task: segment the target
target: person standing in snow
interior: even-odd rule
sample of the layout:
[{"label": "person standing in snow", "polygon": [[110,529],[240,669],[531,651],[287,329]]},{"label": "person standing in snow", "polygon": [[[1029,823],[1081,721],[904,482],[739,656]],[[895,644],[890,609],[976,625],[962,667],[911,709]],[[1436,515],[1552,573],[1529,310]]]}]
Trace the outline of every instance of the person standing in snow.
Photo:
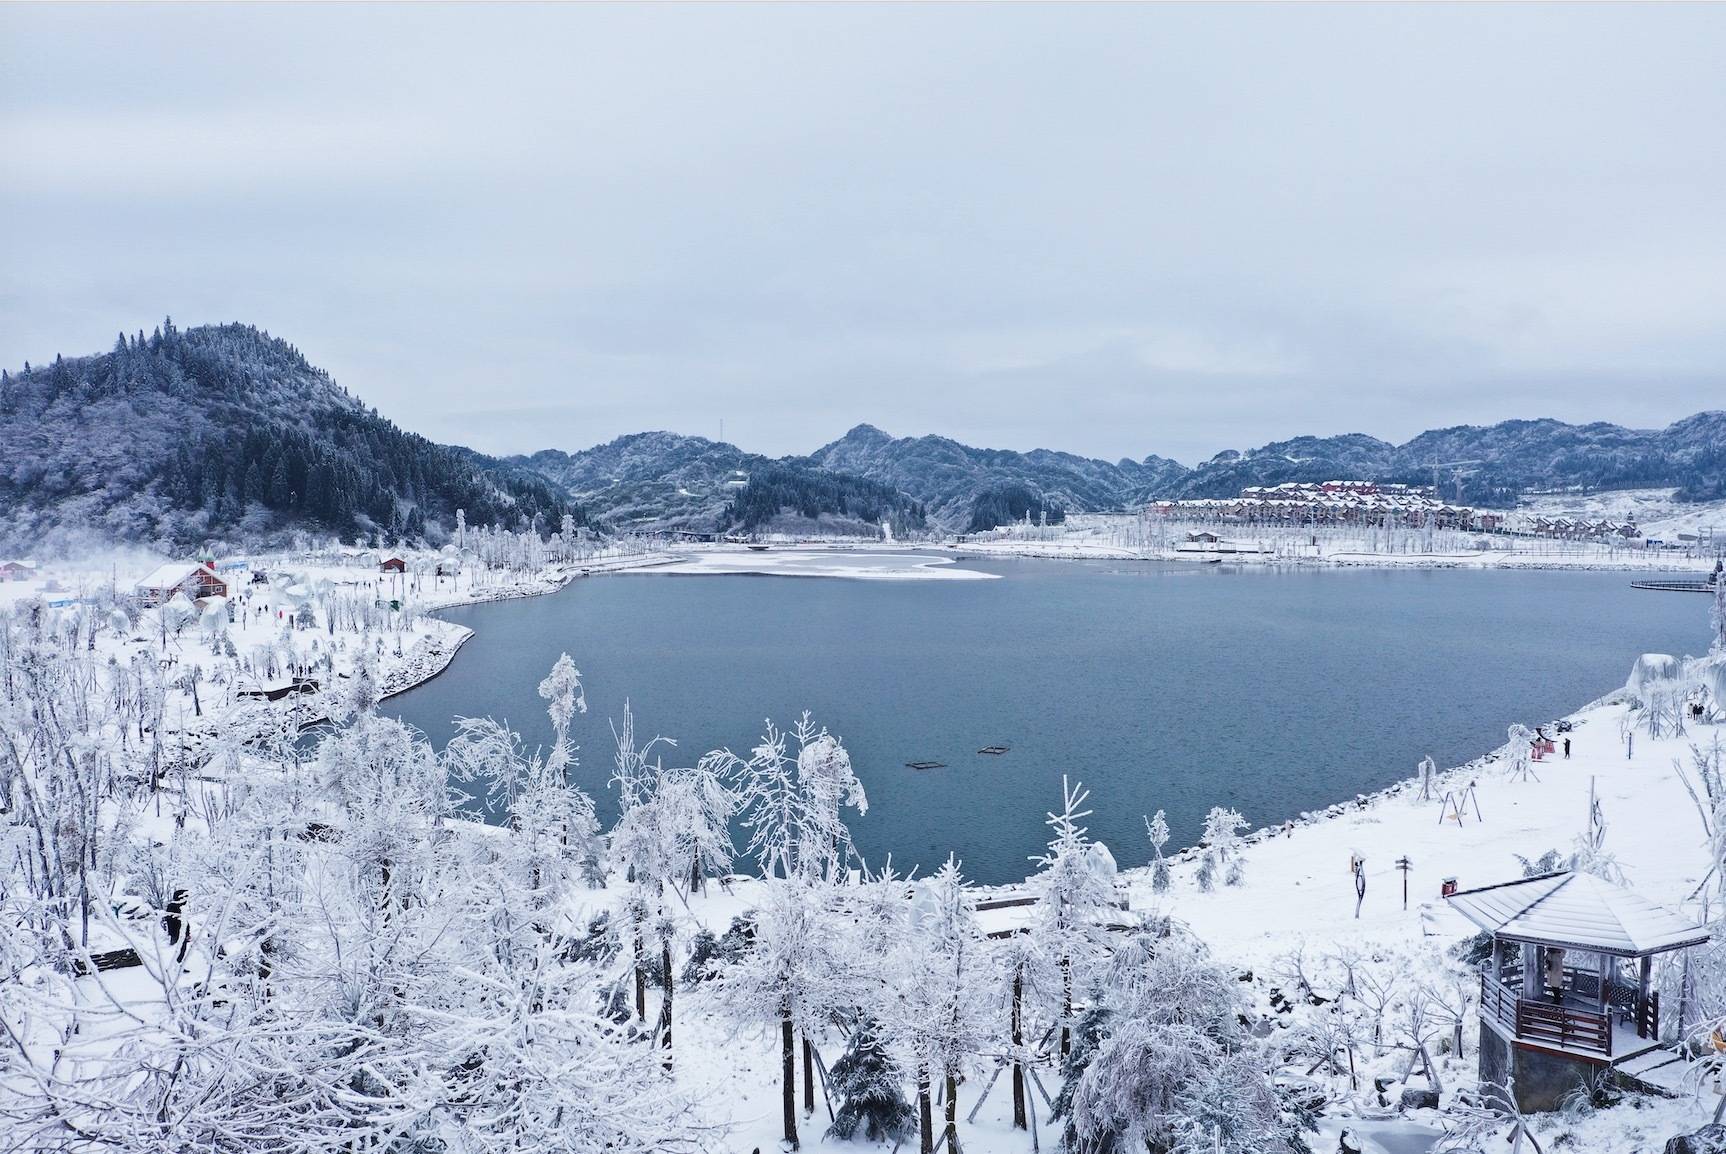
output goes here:
[{"label": "person standing in snow", "polygon": [[1569,759],[1571,755],[1571,738],[1567,735],[1563,741],[1563,759]]}]

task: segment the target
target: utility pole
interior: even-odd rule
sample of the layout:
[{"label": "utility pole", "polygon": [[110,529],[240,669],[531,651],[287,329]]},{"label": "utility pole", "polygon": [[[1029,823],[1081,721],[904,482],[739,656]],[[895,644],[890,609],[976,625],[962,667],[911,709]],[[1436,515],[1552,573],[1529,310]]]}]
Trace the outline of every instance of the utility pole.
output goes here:
[{"label": "utility pole", "polygon": [[1405,855],[1396,860],[1395,866],[1402,873],[1403,909],[1406,913],[1408,906],[1408,894],[1409,874],[1412,864],[1410,858]]}]

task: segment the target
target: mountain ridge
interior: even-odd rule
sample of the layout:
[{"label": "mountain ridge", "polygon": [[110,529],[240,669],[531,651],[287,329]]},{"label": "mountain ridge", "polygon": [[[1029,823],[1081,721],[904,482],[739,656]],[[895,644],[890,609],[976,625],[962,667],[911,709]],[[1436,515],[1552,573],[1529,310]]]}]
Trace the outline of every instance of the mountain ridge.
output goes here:
[{"label": "mountain ridge", "polygon": [[729,443],[662,430],[633,433],[575,452],[553,448],[502,458],[428,440],[394,425],[309,362],[294,346],[252,326],[225,323],[178,331],[169,320],[153,334],[120,335],[111,351],[0,374],[0,546],[54,542],[83,531],[117,540],[179,545],[223,539],[262,540],[302,531],[439,540],[459,507],[471,522],[555,529],[562,516],[643,531],[915,534],[985,528],[1020,509],[1059,515],[1133,509],[1152,499],[1234,496],[1248,486],[1345,478],[1430,485],[1438,461],[1443,499],[1488,507],[1507,507],[1525,490],[1675,487],[1681,500],[1726,499],[1726,410],[1703,410],[1656,430],[1538,418],[1430,429],[1398,444],[1363,433],[1295,436],[1253,448],[1225,450],[1192,467],[1156,454],[1110,461],[1047,448],[1023,451],[973,446],[940,434],[898,436],[864,422],[806,454],[772,458]]}]

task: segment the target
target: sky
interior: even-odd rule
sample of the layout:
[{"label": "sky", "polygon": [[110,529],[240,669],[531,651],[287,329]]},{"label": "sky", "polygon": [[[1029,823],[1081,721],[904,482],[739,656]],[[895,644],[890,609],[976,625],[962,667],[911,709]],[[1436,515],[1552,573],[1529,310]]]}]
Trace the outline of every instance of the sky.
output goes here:
[{"label": "sky", "polygon": [[719,436],[766,454],[806,453],[865,420],[898,435],[937,433],[995,447],[1196,460],[1292,435],[1361,432],[1401,441],[1428,427],[1542,416],[1658,427],[1726,398],[1726,5],[1126,6],[93,6],[0,5],[0,364],[106,350],[120,330],[241,320],[278,334],[406,429],[495,453],[580,448],[646,428]]}]

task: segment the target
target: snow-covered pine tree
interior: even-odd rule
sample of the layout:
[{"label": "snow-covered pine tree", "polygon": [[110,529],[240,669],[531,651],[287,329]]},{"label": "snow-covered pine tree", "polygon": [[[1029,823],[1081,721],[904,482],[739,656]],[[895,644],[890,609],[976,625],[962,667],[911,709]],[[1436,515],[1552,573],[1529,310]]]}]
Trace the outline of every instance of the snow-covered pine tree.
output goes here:
[{"label": "snow-covered pine tree", "polygon": [[877,1022],[865,1016],[855,1027],[840,1058],[831,1066],[828,1080],[838,1102],[834,1120],[828,1131],[829,1136],[843,1140],[862,1139],[873,1142],[899,1141],[916,1129],[916,1113],[903,1094],[903,1073],[894,1061]]},{"label": "snow-covered pine tree", "polygon": [[1063,776],[1063,809],[1047,814],[1047,822],[1053,833],[1046,852],[1033,859],[1042,869],[1029,883],[1038,897],[1032,929],[1061,975],[1061,1000],[1057,1018],[1061,1026],[1061,1054],[1070,1050],[1074,989],[1105,952],[1103,917],[1118,904],[1112,878],[1097,870],[1086,828],[1080,824],[1092,811],[1082,808],[1089,795],[1080,783],[1071,783]]},{"label": "snow-covered pine tree", "polygon": [[988,971],[982,936],[957,861],[951,855],[932,878],[916,885],[910,913],[910,932],[902,938],[892,969],[896,982],[883,1024],[909,1059],[917,1084],[921,1150],[932,1150],[935,1143],[929,1097],[935,1080],[940,1078],[944,1093],[946,1142],[957,1148],[957,1082],[966,1063],[984,1046],[995,1024],[990,1003],[975,996]]},{"label": "snow-covered pine tree", "polygon": [[1161,893],[1168,891],[1170,883],[1170,870],[1162,849],[1171,835],[1164,811],[1160,808],[1153,817],[1146,819],[1147,836],[1153,848],[1154,854],[1152,865],[1152,884],[1154,892]]},{"label": "snow-covered pine tree", "polygon": [[1097,1051],[1063,1090],[1068,1149],[1206,1151],[1214,1141],[1225,1154],[1296,1154],[1299,1137],[1284,1122],[1259,1050],[1240,1026],[1240,993],[1232,975],[1211,961],[1196,940],[1160,925],[1125,942],[1117,950],[1106,981],[1097,985],[1097,1003],[1106,1009],[1097,1022]]},{"label": "snow-covered pine tree", "polygon": [[548,816],[559,830],[564,854],[579,864],[582,877],[591,887],[604,885],[603,846],[594,802],[586,793],[568,782],[570,770],[577,764],[576,749],[568,734],[574,714],[587,712],[581,677],[568,654],[564,652],[538,687],[538,694],[548,702],[547,711],[553,725],[554,741],[542,768],[548,795]]},{"label": "snow-covered pine tree", "polygon": [[[1249,824],[1239,812],[1231,808],[1213,807],[1207,814],[1202,839],[1205,845],[1200,872],[1202,878],[1214,878],[1216,872],[1221,871],[1226,885],[1237,886],[1244,882],[1243,844],[1240,834]],[[1201,879],[1201,889],[1209,890],[1212,886]]]},{"label": "snow-covered pine tree", "polygon": [[1029,1129],[1027,1110],[1028,1068],[1037,1047],[1031,1039],[1035,1039],[1034,1014],[1036,1007],[1052,1003],[1060,987],[1060,975],[1037,934],[1016,933],[996,944],[992,950],[998,982],[1005,992],[1007,1043],[1005,1057],[1011,1068],[1011,1086],[1014,1128]]}]

